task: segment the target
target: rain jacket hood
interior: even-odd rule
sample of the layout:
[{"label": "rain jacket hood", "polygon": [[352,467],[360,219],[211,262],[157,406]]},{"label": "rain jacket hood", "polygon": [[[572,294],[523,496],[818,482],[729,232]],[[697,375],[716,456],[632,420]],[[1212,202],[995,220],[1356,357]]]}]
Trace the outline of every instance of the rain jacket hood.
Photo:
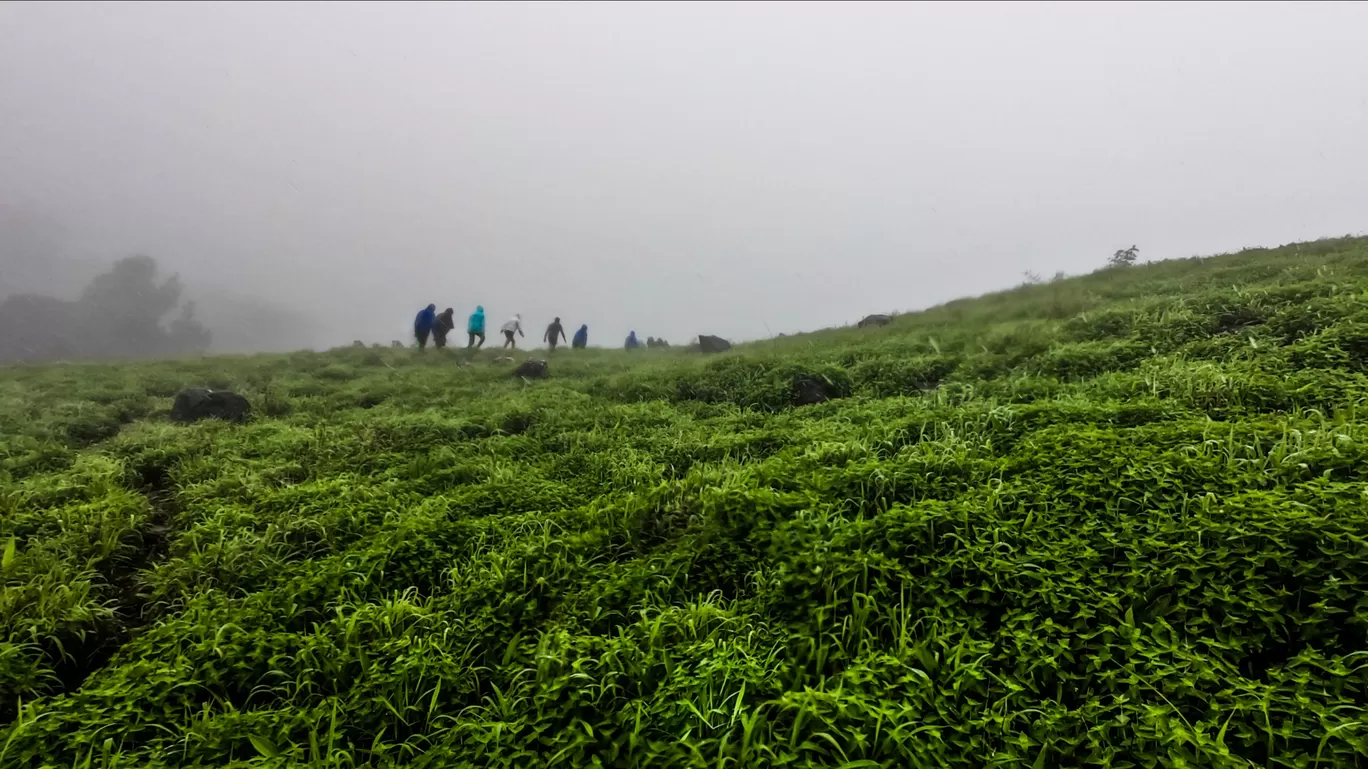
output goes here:
[{"label": "rain jacket hood", "polygon": [[416,315],[414,326],[415,332],[420,334],[428,332],[433,328],[436,316],[436,304],[430,304]]},{"label": "rain jacket hood", "polygon": [[435,329],[444,333],[454,329],[454,309],[448,308],[438,315],[435,322]]}]

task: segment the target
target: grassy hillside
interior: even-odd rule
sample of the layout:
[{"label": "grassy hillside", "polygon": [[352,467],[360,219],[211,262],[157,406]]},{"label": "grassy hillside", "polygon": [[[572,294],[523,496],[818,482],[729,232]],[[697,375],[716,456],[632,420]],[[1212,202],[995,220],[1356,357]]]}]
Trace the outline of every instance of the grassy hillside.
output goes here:
[{"label": "grassy hillside", "polygon": [[[830,767],[1345,766],[1368,763],[1368,416],[1368,239],[1341,239],[1116,270],[949,304],[878,329],[843,329],[771,340],[708,359],[678,351],[557,353],[549,380],[525,384],[488,353],[464,366],[459,355],[369,350],[116,366],[74,365],[0,370],[0,766]],[[206,384],[247,394],[259,415],[251,424],[172,425],[165,415],[176,390]]]}]

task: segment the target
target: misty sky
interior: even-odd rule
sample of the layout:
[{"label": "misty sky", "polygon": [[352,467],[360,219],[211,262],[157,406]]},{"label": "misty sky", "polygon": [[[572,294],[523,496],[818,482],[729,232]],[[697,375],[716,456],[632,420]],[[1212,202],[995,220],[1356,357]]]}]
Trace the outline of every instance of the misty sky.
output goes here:
[{"label": "misty sky", "polygon": [[189,287],[250,294],[298,308],[328,325],[320,344],[408,339],[414,312],[430,301],[463,315],[483,303],[494,325],[520,310],[534,338],[555,314],[572,330],[585,322],[595,343],[618,345],[629,329],[682,342],[703,331],[742,340],[851,322],[870,312],[911,309],[1019,283],[1024,270],[1089,272],[1117,248],[1138,244],[1143,258],[1181,257],[1368,230],[1368,4],[1209,4],[577,3],[438,4],[0,3],[0,204],[61,222],[64,254],[105,259],[145,251],[181,273]]}]

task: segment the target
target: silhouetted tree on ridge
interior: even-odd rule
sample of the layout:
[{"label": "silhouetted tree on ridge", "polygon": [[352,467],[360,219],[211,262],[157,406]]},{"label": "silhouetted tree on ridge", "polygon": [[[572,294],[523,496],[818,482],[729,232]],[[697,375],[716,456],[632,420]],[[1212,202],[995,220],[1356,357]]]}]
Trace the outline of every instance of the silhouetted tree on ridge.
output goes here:
[{"label": "silhouetted tree on ridge", "polygon": [[[119,260],[106,272],[94,277],[75,302],[31,294],[10,296],[0,302],[0,361],[38,361],[65,358],[123,358],[202,353],[209,347],[210,333],[196,320],[194,302],[179,303],[183,287],[177,274],[159,281],[157,261],[150,256],[136,255]],[[163,319],[179,306],[180,314],[165,327]]]}]

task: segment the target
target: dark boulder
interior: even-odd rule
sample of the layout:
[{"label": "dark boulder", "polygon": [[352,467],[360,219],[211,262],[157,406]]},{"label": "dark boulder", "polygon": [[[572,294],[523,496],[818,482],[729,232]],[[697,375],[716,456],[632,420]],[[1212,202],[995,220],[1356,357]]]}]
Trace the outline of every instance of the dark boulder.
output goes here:
[{"label": "dark boulder", "polygon": [[529,379],[538,378],[544,378],[548,370],[547,362],[543,360],[537,360],[529,359],[520,364],[513,372],[513,375]]},{"label": "dark boulder", "polygon": [[699,335],[699,348],[702,353],[719,353],[727,351],[731,348],[731,344],[726,340],[716,336],[706,335]]},{"label": "dark boulder", "polygon": [[189,423],[212,418],[238,423],[246,422],[251,416],[251,408],[247,399],[240,395],[229,391],[221,391],[200,388],[185,390],[176,395],[171,412],[171,420],[182,423]]},{"label": "dark boulder", "polygon": [[812,405],[826,402],[842,395],[837,387],[832,384],[827,378],[808,374],[800,374],[794,377],[792,384],[792,402],[794,406]]},{"label": "dark boulder", "polygon": [[525,433],[535,425],[536,419],[532,414],[520,413],[508,415],[504,420],[502,427],[503,432],[510,435],[519,435]]},{"label": "dark boulder", "polygon": [[864,328],[868,326],[888,326],[892,321],[891,316],[880,314],[874,314],[866,317],[857,323],[859,328]]},{"label": "dark boulder", "polygon": [[494,430],[487,425],[478,423],[468,423],[459,427],[458,434],[463,440],[478,440],[487,438],[494,434]]}]

